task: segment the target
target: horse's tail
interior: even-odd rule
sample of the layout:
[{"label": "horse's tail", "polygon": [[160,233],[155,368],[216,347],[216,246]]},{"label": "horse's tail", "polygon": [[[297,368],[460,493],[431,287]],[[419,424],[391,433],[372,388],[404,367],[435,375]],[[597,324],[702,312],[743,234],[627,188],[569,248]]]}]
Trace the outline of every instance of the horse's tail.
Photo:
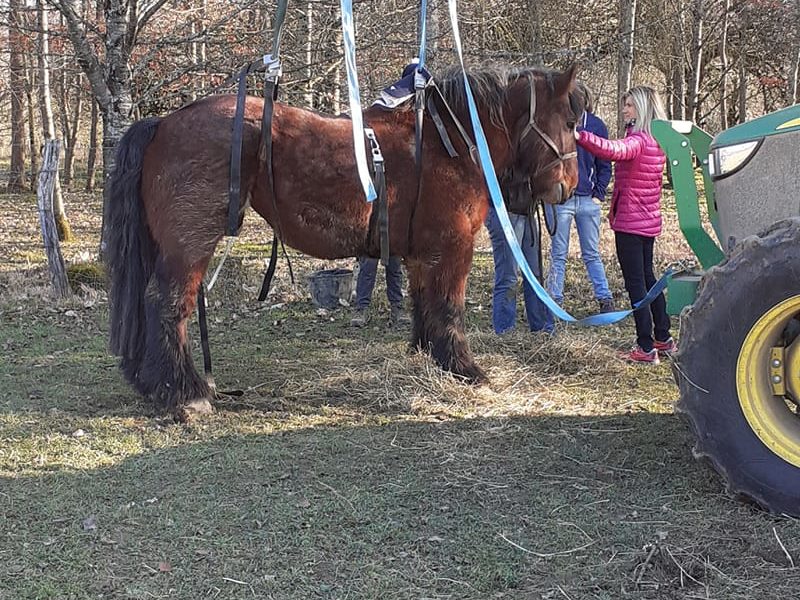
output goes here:
[{"label": "horse's tail", "polygon": [[107,198],[105,238],[107,242],[105,255],[109,286],[110,324],[110,349],[113,354],[123,357],[121,367],[127,379],[133,383],[145,350],[146,333],[145,296],[148,282],[153,272],[157,250],[146,221],[140,190],[144,153],[155,135],[160,119],[153,117],[136,122],[129,128],[120,141],[117,151],[115,170],[109,181],[110,190]]}]

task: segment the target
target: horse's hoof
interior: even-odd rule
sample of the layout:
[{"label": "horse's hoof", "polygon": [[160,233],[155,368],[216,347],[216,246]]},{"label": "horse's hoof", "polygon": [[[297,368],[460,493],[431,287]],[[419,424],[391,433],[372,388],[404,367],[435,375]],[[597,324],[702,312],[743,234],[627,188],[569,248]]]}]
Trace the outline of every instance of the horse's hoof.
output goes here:
[{"label": "horse's hoof", "polygon": [[176,409],[176,419],[181,422],[187,422],[193,419],[205,415],[212,414],[216,411],[210,401],[206,398],[197,398],[183,404]]},{"label": "horse's hoof", "polygon": [[468,384],[478,386],[489,383],[489,379],[485,372],[475,364],[461,368],[457,375],[461,378]]}]

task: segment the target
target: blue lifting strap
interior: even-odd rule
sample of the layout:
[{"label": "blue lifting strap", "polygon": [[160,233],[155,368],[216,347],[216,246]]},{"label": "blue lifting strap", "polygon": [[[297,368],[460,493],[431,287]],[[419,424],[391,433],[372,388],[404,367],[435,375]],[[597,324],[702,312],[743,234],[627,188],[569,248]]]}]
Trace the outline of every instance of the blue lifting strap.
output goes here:
[{"label": "blue lifting strap", "polygon": [[449,11],[455,46],[461,67],[470,116],[481,165],[493,205],[499,218],[506,240],[523,275],[536,294],[554,315],[563,320],[581,325],[605,325],[615,323],[630,315],[633,311],[648,305],[664,290],[673,272],[669,269],[648,292],[646,296],[631,309],[593,315],[582,319],[577,319],[568,313],[552,299],[534,275],[523,255],[506,210],[484,132],[479,119],[473,94],[466,73],[458,24],[456,0],[448,0]]}]

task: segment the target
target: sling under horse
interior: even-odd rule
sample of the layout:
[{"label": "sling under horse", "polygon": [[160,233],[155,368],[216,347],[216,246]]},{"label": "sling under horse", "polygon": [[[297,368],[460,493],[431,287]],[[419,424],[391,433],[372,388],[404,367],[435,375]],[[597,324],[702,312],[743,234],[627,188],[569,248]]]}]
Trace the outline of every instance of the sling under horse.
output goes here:
[{"label": "sling under horse", "polygon": [[[110,287],[110,346],[127,381],[140,393],[179,415],[210,411],[213,390],[192,363],[187,326],[214,250],[226,231],[231,142],[236,96],[210,96],[161,118],[150,117],[133,124],[120,141],[107,207],[107,263]],[[364,123],[375,131],[385,162],[391,253],[405,259],[413,308],[412,346],[427,351],[441,367],[470,382],[486,382],[486,375],[473,359],[465,334],[465,289],[472,261],[474,238],[484,222],[491,201],[481,168],[472,159],[454,119],[472,136],[462,71],[451,70],[436,81],[441,92],[434,100],[458,157],[449,156],[427,111],[424,118],[421,172],[415,164],[415,103],[390,111],[375,105],[364,112]],[[272,126],[274,199],[259,150],[263,99],[247,97],[243,137],[240,224],[248,204],[278,232],[285,244],[323,260],[380,254],[372,204],[366,203],[356,170],[351,120],[275,103]],[[556,204],[568,199],[578,181],[573,130],[583,108],[574,101],[575,66],[564,72],[492,67],[472,70],[467,74],[497,174],[524,188],[531,199]],[[442,98],[450,105],[454,116],[448,113]]]}]

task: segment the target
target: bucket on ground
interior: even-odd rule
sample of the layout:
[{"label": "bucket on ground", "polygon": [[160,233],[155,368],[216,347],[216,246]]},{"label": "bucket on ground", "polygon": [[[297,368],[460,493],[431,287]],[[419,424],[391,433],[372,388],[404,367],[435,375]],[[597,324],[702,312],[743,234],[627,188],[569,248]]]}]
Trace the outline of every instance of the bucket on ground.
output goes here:
[{"label": "bucket on ground", "polygon": [[348,305],[354,290],[354,282],[353,271],[349,269],[338,268],[336,269],[320,270],[309,275],[308,280],[309,291],[314,305],[321,308],[332,309],[339,308],[342,304],[341,300]]}]

